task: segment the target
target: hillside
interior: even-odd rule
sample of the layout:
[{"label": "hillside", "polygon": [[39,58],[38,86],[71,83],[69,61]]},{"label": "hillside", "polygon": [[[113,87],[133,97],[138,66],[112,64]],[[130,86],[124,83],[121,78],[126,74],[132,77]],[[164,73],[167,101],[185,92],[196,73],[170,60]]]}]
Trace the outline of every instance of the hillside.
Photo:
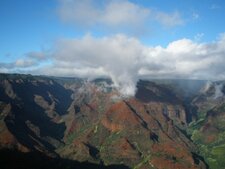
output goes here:
[{"label": "hillside", "polygon": [[[27,164],[28,158],[26,154],[32,153],[46,157],[35,158],[44,161],[48,158],[59,161],[60,166],[67,166],[67,168],[74,168],[82,163],[87,163],[91,165],[98,165],[99,168],[109,167],[114,168],[124,167],[138,169],[153,168],[162,169],[209,168],[203,158],[204,154],[199,149],[198,143],[195,138],[187,135],[186,130],[188,129],[190,135],[196,133],[196,131],[192,132],[188,120],[188,113],[184,103],[185,99],[178,92],[174,90],[167,84],[161,84],[144,80],[140,80],[137,85],[137,89],[135,97],[126,98],[121,96],[119,92],[112,86],[112,82],[107,79],[98,79],[91,81],[75,78],[63,78],[23,75],[15,74],[16,75],[1,74],[0,91],[0,144],[2,160],[1,165],[13,168],[17,167],[8,165],[8,159],[18,159],[11,152],[24,153],[22,160]],[[220,118],[223,116],[223,111],[213,108]],[[198,103],[193,101],[191,104],[195,105]],[[196,121],[190,124],[199,122],[193,117]],[[225,131],[222,127],[220,131]]]},{"label": "hillside", "polygon": [[198,113],[197,113],[194,121],[189,125],[188,132],[191,136],[191,137],[195,144],[197,144],[199,149],[200,154],[205,158],[211,169],[225,168],[225,163],[224,159],[225,151],[225,99],[224,90],[225,92],[224,82],[220,81],[222,82],[207,83],[198,96],[193,99],[192,103],[196,108]]}]

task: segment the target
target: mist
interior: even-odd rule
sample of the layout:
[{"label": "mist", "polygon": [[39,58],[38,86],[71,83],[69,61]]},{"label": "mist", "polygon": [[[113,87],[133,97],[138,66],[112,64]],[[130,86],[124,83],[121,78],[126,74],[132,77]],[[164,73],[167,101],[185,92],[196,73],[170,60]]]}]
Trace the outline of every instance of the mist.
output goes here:
[{"label": "mist", "polygon": [[153,47],[142,44],[139,40],[133,37],[128,37],[122,34],[118,34],[113,36],[106,36],[101,38],[97,38],[89,34],[88,34],[79,39],[61,39],[56,42],[49,57],[51,61],[51,64],[40,68],[34,71],[41,73],[42,74],[64,76],[74,76],[90,78],[107,77],[111,78],[116,88],[125,96],[133,96],[135,93],[137,80],[144,78],[166,78],[201,79],[210,80],[225,79],[225,70],[224,66],[225,62],[225,36],[222,34],[218,40],[210,43],[197,43],[189,39],[182,39],[169,43],[167,47],[157,46]]},{"label": "mist", "polygon": [[120,91],[121,95],[128,96],[134,96],[136,89],[136,84],[139,79],[149,79],[153,78],[162,79],[189,79],[212,80],[218,80],[225,79],[225,35],[220,35],[217,40],[209,43],[198,43],[189,39],[182,39],[171,42],[166,47],[158,46],[149,46],[142,43],[135,37],[129,37],[123,34],[118,34],[110,36],[98,37],[92,36],[91,34],[87,34],[81,38],[61,39],[57,40],[51,48],[51,50],[38,52],[38,58],[36,52],[30,52],[24,59],[20,59],[14,63],[4,63],[0,64],[2,71],[7,73],[14,72],[59,76],[82,77],[91,79],[101,77],[107,77],[112,79],[114,87],[115,87]]}]

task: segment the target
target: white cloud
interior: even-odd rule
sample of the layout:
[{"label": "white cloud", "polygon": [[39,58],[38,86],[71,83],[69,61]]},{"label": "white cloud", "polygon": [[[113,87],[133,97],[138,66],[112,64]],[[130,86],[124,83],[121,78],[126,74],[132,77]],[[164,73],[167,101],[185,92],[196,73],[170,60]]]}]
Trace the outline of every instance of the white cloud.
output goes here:
[{"label": "white cloud", "polygon": [[[134,95],[138,79],[145,78],[182,78],[201,79],[220,80],[225,78],[225,36],[223,33],[216,41],[209,43],[201,43],[188,39],[182,39],[169,43],[167,47],[156,46],[154,47],[144,45],[140,41],[135,38],[128,37],[122,34],[112,36],[108,36],[100,38],[93,37],[92,35],[87,35],[79,39],[62,39],[57,41],[49,56],[51,60],[51,64],[34,69],[29,71],[36,74],[42,74],[60,76],[75,76],[92,78],[106,76],[112,78],[115,86],[125,95]],[[0,63],[0,69],[5,71],[10,70],[10,66],[14,66],[21,71],[29,72],[27,68],[23,68],[23,66],[28,65],[25,61],[19,59],[18,61],[8,66],[3,63]]]},{"label": "white cloud", "polygon": [[26,55],[29,59],[36,60],[46,60],[47,58],[46,53],[44,52],[37,51],[33,51],[26,54]]},{"label": "white cloud", "polygon": [[103,29],[115,29],[120,31],[124,30],[129,31],[137,31],[137,29],[141,30],[145,29],[149,29],[149,26],[155,21],[161,24],[161,25],[171,27],[183,24],[184,22],[179,12],[168,13],[158,10],[153,10],[149,8],[144,7],[134,3],[127,0],[108,0],[101,3],[96,4],[94,0],[59,0],[59,5],[58,12],[60,17],[64,22],[68,22],[73,24],[77,27],[83,27],[87,28],[100,27]]},{"label": "white cloud", "polygon": [[37,64],[38,63],[34,61],[29,59],[17,59],[16,61],[12,62],[4,63],[6,62],[0,62],[0,68],[3,69],[10,69],[8,70],[12,69],[10,70],[17,68],[28,68]]},{"label": "white cloud", "polygon": [[104,10],[104,11],[100,17],[100,22],[105,23],[105,24],[110,26],[127,25],[133,26],[139,24],[143,24],[143,22],[147,19],[149,14],[150,14],[150,10],[146,8],[142,7],[128,1],[112,1],[108,4],[107,4]]},{"label": "white cloud", "polygon": [[127,26],[136,25],[140,23],[145,20],[148,16],[150,11],[147,8],[141,7],[135,4],[128,1],[123,0],[121,1],[106,1],[104,5],[100,6],[95,5],[95,2],[92,0],[60,0],[60,5],[59,12],[61,19],[67,22],[71,22],[79,25],[86,26],[91,26],[95,24],[100,24],[108,26],[122,26],[126,25]]},{"label": "white cloud", "polygon": [[207,79],[216,79],[225,78],[225,37],[223,34],[217,41],[210,43],[198,43],[188,39],[182,39],[172,42],[165,48],[161,47],[162,46],[150,47],[142,44],[135,38],[128,38],[127,36],[119,34],[114,36],[100,38],[96,38],[90,35],[87,35],[80,39],[64,39],[56,43],[52,56],[53,64],[42,69],[42,73],[47,73],[52,75],[69,76],[93,77],[106,76],[111,77],[114,83],[123,94],[128,95],[133,95],[135,92],[136,81],[141,78],[151,77],[158,78],[184,78]]},{"label": "white cloud", "polygon": [[138,40],[134,38],[129,38],[123,35],[119,35],[108,37],[99,38],[95,38],[89,35],[85,35],[82,39],[62,40],[57,43],[55,47],[56,50],[54,51],[53,56],[55,63],[55,68],[65,68],[65,70],[69,69],[70,73],[74,72],[74,75],[80,74],[88,76],[95,76],[95,72],[97,71],[98,75],[102,75],[109,76],[113,79],[115,86],[119,87],[121,91],[129,95],[133,95],[135,90],[136,80],[139,65],[142,61],[144,48]]},{"label": "white cloud", "polygon": [[14,62],[15,67],[29,67],[34,65],[36,63],[32,60],[26,59],[19,59]]},{"label": "white cloud", "polygon": [[33,70],[31,69],[36,69],[42,66],[42,63],[45,63],[50,60],[47,59],[47,55],[50,55],[46,52],[39,52],[31,51],[33,52],[26,53],[24,56],[24,57],[16,59],[15,61],[7,62],[0,62],[0,72],[11,73],[19,72],[20,73],[28,73]]},{"label": "white cloud", "polygon": [[198,33],[194,36],[194,40],[198,42],[201,41],[204,36],[204,33]]},{"label": "white cloud", "polygon": [[169,27],[177,26],[179,25],[183,25],[184,23],[184,22],[179,13],[179,12],[168,13],[156,11],[155,14],[155,19],[163,25]]}]

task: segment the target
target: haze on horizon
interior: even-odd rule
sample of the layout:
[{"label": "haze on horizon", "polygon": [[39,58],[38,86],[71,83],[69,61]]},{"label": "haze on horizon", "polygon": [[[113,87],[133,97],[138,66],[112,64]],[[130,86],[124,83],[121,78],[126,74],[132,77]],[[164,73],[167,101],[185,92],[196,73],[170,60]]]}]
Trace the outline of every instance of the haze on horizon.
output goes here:
[{"label": "haze on horizon", "polygon": [[1,21],[0,35],[1,39],[0,44],[0,72],[9,73],[24,73],[59,76],[73,76],[93,78],[100,77],[110,77],[113,81],[115,86],[125,95],[134,95],[137,80],[141,78],[174,78],[220,80],[225,79],[225,24],[223,21],[225,14],[225,2],[222,0],[211,1],[213,0],[197,1],[193,0],[180,2],[176,0],[171,1],[155,0],[148,1],[144,0],[139,1],[135,0],[85,0],[81,1],[77,0],[48,0],[50,1],[24,0],[2,0],[0,3],[0,23]]}]

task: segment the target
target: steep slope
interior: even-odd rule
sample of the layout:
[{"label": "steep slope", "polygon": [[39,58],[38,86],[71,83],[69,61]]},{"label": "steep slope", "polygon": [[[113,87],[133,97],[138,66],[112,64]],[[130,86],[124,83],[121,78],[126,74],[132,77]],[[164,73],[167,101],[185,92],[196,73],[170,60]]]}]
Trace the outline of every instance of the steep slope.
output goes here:
[{"label": "steep slope", "polygon": [[199,90],[208,82],[205,80],[200,80],[182,79],[152,79],[149,81],[155,82],[157,84],[164,85],[168,87],[173,91],[179,95],[177,96],[180,96],[185,99],[195,96],[199,93]]},{"label": "steep slope", "polygon": [[[142,169],[147,168],[167,169],[190,168],[206,168],[206,165],[196,151],[196,147],[186,135],[184,131],[187,126],[187,115],[181,98],[165,85],[156,84],[152,82],[144,81],[139,81],[137,85],[137,92],[135,97],[125,98],[112,86],[112,82],[107,79],[97,79],[92,81],[88,81],[84,79],[47,77],[24,75],[14,75],[0,74],[0,148],[3,149],[7,148],[13,151],[36,153],[37,152],[45,155],[74,161],[94,163],[100,167],[117,165],[115,168],[123,167],[138,168]],[[71,168],[70,164],[67,168]]]},{"label": "steep slope", "polygon": [[225,152],[225,94],[224,96],[225,91],[225,87],[224,82],[210,82],[202,89],[201,94],[194,99],[192,104],[196,106],[197,109],[196,120],[190,124],[188,132],[191,136],[192,140],[198,145],[199,149],[201,155],[204,156],[211,169],[225,168],[225,162],[224,158]]},{"label": "steep slope", "polygon": [[63,138],[65,129],[66,129],[65,123],[61,120],[61,116],[66,113],[68,107],[72,101],[70,97],[71,91],[65,89],[60,85],[51,80],[46,78],[32,77],[26,77],[18,75],[11,76],[1,77],[0,87],[1,109],[1,133],[0,144],[6,144],[3,142],[8,142],[7,144],[13,148],[16,144],[19,150],[22,146],[27,151],[36,150],[47,153],[54,154],[54,149],[62,143],[61,139]]},{"label": "steep slope", "polygon": [[58,153],[65,158],[74,159],[82,161],[86,160],[99,163],[104,163],[105,165],[114,164],[124,164],[136,168],[205,168],[205,164],[195,154],[195,147],[192,143],[181,131],[178,126],[186,126],[185,113],[180,100],[174,94],[164,87],[145,81],[139,81],[136,98],[121,98],[118,92],[108,86],[103,90],[101,86],[92,83],[86,84],[86,93],[75,90],[77,99],[72,107],[68,116],[73,117],[73,121],[68,124],[68,131],[64,138],[65,146],[58,149]]}]

